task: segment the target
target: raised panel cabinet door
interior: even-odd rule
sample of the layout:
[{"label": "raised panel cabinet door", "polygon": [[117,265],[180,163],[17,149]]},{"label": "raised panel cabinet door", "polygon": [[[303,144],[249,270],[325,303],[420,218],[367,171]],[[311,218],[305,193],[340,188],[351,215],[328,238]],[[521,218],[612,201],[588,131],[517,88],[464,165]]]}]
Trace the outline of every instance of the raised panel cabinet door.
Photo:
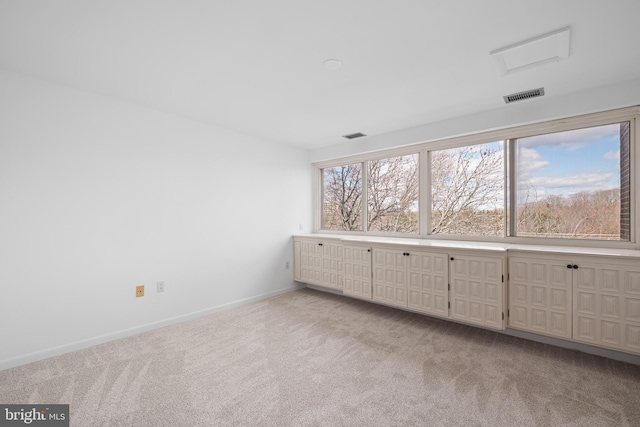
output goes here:
[{"label": "raised panel cabinet door", "polygon": [[451,308],[450,317],[459,320],[495,329],[503,330],[503,262],[502,258],[451,255],[450,260]]},{"label": "raised panel cabinet door", "polygon": [[322,246],[319,241],[300,241],[300,281],[306,283],[316,285],[322,285]]},{"label": "raised panel cabinet door", "polygon": [[449,310],[448,306],[449,298],[448,287],[449,279],[448,275],[449,271],[448,254],[411,251],[409,257],[408,282],[408,307],[415,311],[447,317],[449,316]]},{"label": "raised panel cabinet door", "polygon": [[508,326],[512,328],[552,336],[571,339],[572,334],[572,318],[571,314],[572,288],[572,268],[567,268],[570,262],[522,257],[509,257],[509,306]]},{"label": "raised panel cabinet door", "polygon": [[407,307],[407,280],[408,252],[402,251],[373,248],[373,299],[389,305],[403,307]]},{"label": "raised panel cabinet door", "polygon": [[322,286],[330,288],[342,290],[343,288],[343,248],[341,243],[325,243],[321,246],[322,256]]},{"label": "raised panel cabinet door", "polygon": [[640,265],[623,265],[595,264],[591,262],[580,262],[573,271],[574,276],[573,293],[573,340],[599,346],[640,354]]},{"label": "raised panel cabinet door", "polygon": [[301,281],[301,242],[299,241],[295,241],[294,239],[294,261],[293,259],[294,267],[294,280],[299,281]]},{"label": "raised panel cabinet door", "polygon": [[344,274],[343,272],[343,294],[368,299],[372,299],[372,287],[371,252],[370,248],[355,246],[344,245],[342,249]]}]

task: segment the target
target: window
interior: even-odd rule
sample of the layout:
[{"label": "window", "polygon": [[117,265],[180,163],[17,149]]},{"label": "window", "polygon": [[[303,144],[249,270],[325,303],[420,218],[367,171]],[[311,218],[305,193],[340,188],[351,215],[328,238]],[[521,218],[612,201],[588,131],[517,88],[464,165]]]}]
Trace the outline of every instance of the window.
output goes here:
[{"label": "window", "polygon": [[634,209],[639,188],[635,170],[640,162],[640,153],[635,150],[639,126],[640,106],[630,108],[438,141],[315,165],[322,184],[318,230],[457,239],[471,237],[476,240],[505,241],[517,243],[573,242],[588,241],[594,246],[639,248],[635,233],[640,217]]},{"label": "window", "polygon": [[517,236],[534,237],[609,240],[629,240],[629,147],[629,122],[621,123],[523,138],[516,141],[517,187]]},{"label": "window", "polygon": [[368,230],[384,232],[419,233],[418,200],[418,155],[414,154],[371,161],[367,162],[368,168],[367,192],[368,196],[367,204],[368,214]]},{"label": "window", "polygon": [[[322,230],[363,231],[363,221],[366,215],[366,231],[400,233],[419,233],[418,199],[419,195],[419,183],[418,154],[411,154],[322,169],[323,184],[322,195]],[[366,180],[366,192],[363,196],[363,184]],[[366,197],[366,211],[363,211],[363,204]],[[366,176],[362,175],[366,170]]]},{"label": "window", "polygon": [[362,208],[361,204],[362,196],[362,164],[358,163],[349,165],[334,167],[323,169],[323,191],[322,214],[322,228],[328,230],[344,230],[349,231],[358,230],[362,230]]},{"label": "window", "polygon": [[431,234],[451,234],[477,236],[503,236],[505,223],[504,210],[504,153],[502,141],[485,144],[473,145],[431,152]]}]

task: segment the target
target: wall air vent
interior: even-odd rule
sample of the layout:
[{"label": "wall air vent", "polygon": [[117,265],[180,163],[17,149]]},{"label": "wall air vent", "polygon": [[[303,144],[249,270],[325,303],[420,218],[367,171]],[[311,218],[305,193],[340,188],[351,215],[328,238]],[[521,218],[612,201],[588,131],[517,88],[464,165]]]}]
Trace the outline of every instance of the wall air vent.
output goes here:
[{"label": "wall air vent", "polygon": [[537,89],[529,90],[508,95],[503,97],[505,103],[509,103],[523,100],[541,96],[544,96],[545,92],[544,93],[544,88],[539,88]]},{"label": "wall air vent", "polygon": [[358,132],[359,133],[347,134],[349,135],[344,135],[343,138],[349,139],[349,140],[366,136],[365,134]]}]

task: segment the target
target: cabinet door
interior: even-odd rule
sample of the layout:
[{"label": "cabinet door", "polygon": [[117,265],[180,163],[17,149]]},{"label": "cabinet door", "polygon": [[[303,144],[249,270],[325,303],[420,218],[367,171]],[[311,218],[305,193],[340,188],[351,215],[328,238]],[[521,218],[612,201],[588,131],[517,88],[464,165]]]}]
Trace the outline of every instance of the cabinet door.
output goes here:
[{"label": "cabinet door", "polygon": [[314,241],[301,241],[300,250],[300,260],[301,258],[300,275],[301,281],[310,284],[321,285],[322,281],[322,277],[321,273],[322,267],[322,246],[320,242]]},{"label": "cabinet door", "polygon": [[322,248],[322,286],[343,290],[343,262],[342,245],[338,243],[323,243]]},{"label": "cabinet door", "polygon": [[371,299],[372,295],[371,276],[371,249],[364,247],[344,245],[342,250],[343,254],[343,258],[344,276],[343,281],[344,285],[343,294],[367,299]]},{"label": "cabinet door", "polygon": [[409,260],[408,281],[408,307],[416,311],[448,317],[449,313],[448,304],[448,254],[443,254],[420,252],[410,252]]},{"label": "cabinet door", "polygon": [[573,270],[574,277],[573,292],[573,339],[584,343],[636,353],[640,353],[640,266],[610,265],[581,262],[577,269]]},{"label": "cabinet door", "polygon": [[489,258],[469,256],[452,255],[451,260],[450,276],[451,280],[451,308],[450,317],[466,322],[477,324],[496,329],[503,329],[503,262],[501,258]]},{"label": "cabinet door", "polygon": [[541,259],[518,257],[511,257],[509,263],[509,327],[546,335],[571,339],[572,332],[571,299],[573,269],[566,267],[572,263]]},{"label": "cabinet door", "polygon": [[301,274],[301,242],[299,241],[294,241],[294,280],[298,281],[302,281]]},{"label": "cabinet door", "polygon": [[408,257],[407,252],[373,248],[373,299],[389,305],[407,307],[407,279]]}]

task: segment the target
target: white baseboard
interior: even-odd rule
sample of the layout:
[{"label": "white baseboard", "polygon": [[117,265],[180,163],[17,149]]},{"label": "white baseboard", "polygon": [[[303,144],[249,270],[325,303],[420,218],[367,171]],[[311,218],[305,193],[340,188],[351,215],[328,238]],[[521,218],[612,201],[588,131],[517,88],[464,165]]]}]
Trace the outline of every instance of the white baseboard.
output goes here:
[{"label": "white baseboard", "polygon": [[303,288],[305,286],[295,285],[251,297],[227,303],[201,310],[146,324],[139,326],[63,345],[13,358],[0,361],[0,371],[56,356],[90,347],[96,345],[142,333],[178,323],[194,319],[210,314],[259,301],[285,293]]}]

